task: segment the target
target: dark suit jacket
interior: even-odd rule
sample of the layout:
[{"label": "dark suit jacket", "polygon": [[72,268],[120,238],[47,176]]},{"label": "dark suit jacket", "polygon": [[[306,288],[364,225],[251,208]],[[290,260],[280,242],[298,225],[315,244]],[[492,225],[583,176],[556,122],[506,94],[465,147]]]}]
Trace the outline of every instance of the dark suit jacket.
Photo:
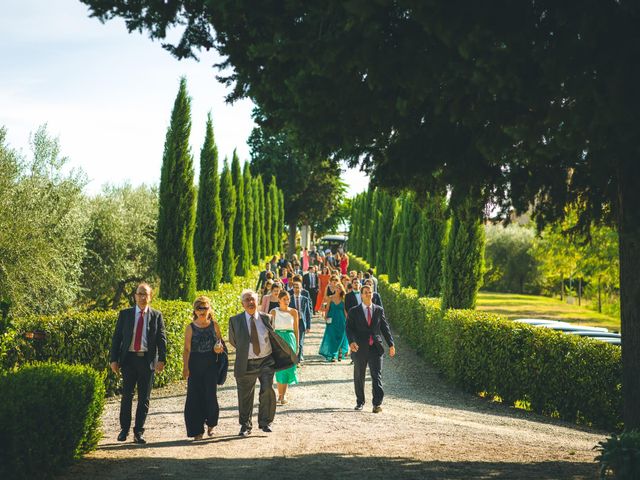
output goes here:
[{"label": "dark suit jacket", "polygon": [[375,292],[372,295],[372,303],[373,303],[381,307],[383,307],[382,301],[380,296],[379,293]]},{"label": "dark suit jacket", "polygon": [[384,337],[389,347],[394,344],[389,325],[385,317],[384,309],[372,303],[372,323],[370,328],[361,305],[354,307],[348,311],[346,326],[346,332],[349,344],[356,342],[360,349],[369,349],[369,337],[373,336],[374,343],[373,348],[376,348],[381,355],[385,351],[382,342]]},{"label": "dark suit jacket", "polygon": [[[236,350],[236,355],[234,367],[234,375],[236,378],[245,374],[247,366],[250,342],[250,334],[246,322],[245,311],[229,319],[229,342]],[[291,348],[282,337],[275,333],[272,324],[272,318],[269,314],[259,313],[260,318],[267,329],[272,349],[272,356],[275,362],[275,372],[292,367],[297,362],[297,352],[293,352]]]},{"label": "dark suit jacket", "polygon": [[[306,273],[303,277],[303,288],[307,290],[311,290],[311,286],[310,273]],[[315,278],[315,289],[318,289],[319,287],[318,281],[318,277],[317,273],[314,274]]]},{"label": "dark suit jacket", "polygon": [[[300,332],[303,332],[311,328],[311,316],[312,318],[311,304],[310,299],[301,294],[300,297],[299,324]],[[293,295],[291,297],[289,307],[296,308],[295,299]]]},{"label": "dark suit jacket", "polygon": [[345,308],[347,312],[352,308],[360,304],[361,302],[361,293],[360,296],[360,301],[358,301],[358,296],[357,298],[355,294],[353,291],[346,294],[345,299]]},{"label": "dark suit jacket", "polygon": [[266,282],[267,278],[266,275],[269,270],[265,270],[260,272],[256,288],[256,291],[260,292],[261,287],[263,287]]},{"label": "dark suit jacket", "polygon": [[[149,319],[147,329],[147,346],[148,350],[145,354],[146,361],[148,362],[152,370],[156,361],[166,362],[166,352],[167,340],[162,316],[161,312],[149,307]],[[120,311],[113,337],[110,352],[110,362],[116,362],[122,364],[129,349],[133,335],[133,330],[135,323],[135,307]]]},{"label": "dark suit jacket", "polygon": [[[303,296],[310,300],[310,293],[306,290],[304,288],[302,289],[301,290],[301,296]],[[290,297],[293,297],[294,293],[293,292],[293,287],[291,287],[287,286],[287,292],[289,293]]]}]

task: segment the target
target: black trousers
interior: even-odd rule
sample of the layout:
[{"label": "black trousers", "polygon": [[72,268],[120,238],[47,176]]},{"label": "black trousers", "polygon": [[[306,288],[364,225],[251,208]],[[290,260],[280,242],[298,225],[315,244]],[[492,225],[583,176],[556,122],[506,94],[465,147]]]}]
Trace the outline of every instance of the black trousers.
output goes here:
[{"label": "black trousers", "polygon": [[189,359],[189,375],[184,414],[188,438],[204,434],[204,423],[209,427],[217,426],[219,418],[219,406],[217,396],[218,363],[216,361],[218,355],[212,352],[201,353],[191,352]]},{"label": "black trousers", "polygon": [[274,420],[276,408],[276,396],[273,386],[273,382],[275,371],[275,362],[271,356],[261,359],[253,360],[249,360],[247,366],[247,370],[244,375],[236,378],[238,396],[239,422],[241,426],[248,428],[252,428],[252,416],[255,391],[256,381],[260,381],[258,423],[259,427],[269,426]]},{"label": "black trousers", "polygon": [[358,404],[365,404],[365,383],[366,369],[368,364],[372,383],[373,405],[378,406],[382,404],[384,394],[382,386],[382,373],[383,356],[374,347],[370,348],[361,348],[356,352],[351,353],[354,364],[354,382],[356,398]]},{"label": "black trousers", "polygon": [[149,408],[150,398],[154,377],[154,373],[145,357],[140,357],[133,353],[128,353],[121,367],[121,371],[123,379],[123,390],[121,399],[120,416],[120,423],[121,429],[128,432],[131,426],[132,406],[134,391],[137,385],[138,397],[134,427],[133,429],[134,433],[143,433],[145,423]]}]

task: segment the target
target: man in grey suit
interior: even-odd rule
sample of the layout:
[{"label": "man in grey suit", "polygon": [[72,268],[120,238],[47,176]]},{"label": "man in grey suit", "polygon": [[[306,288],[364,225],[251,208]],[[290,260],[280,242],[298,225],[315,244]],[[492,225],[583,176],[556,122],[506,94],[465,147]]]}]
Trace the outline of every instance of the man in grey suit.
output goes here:
[{"label": "man in grey suit", "polygon": [[296,353],[289,346],[274,330],[271,316],[257,311],[257,294],[251,290],[244,290],[241,295],[244,312],[229,319],[229,342],[236,350],[234,373],[236,379],[238,395],[239,421],[241,428],[239,435],[245,437],[252,433],[252,416],[256,382],[260,381],[258,419],[258,427],[265,432],[272,432],[271,425],[275,417],[276,397],[273,387],[274,372],[292,367],[296,361]]}]

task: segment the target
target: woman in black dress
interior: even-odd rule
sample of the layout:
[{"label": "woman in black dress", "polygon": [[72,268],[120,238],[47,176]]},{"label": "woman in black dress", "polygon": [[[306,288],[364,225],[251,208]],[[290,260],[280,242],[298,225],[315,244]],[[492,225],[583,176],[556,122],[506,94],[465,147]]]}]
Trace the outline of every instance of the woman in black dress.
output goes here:
[{"label": "woman in black dress", "polygon": [[214,427],[218,424],[219,414],[219,407],[217,397],[218,374],[225,351],[225,347],[219,327],[213,316],[210,298],[201,296],[194,301],[193,322],[186,327],[183,357],[183,377],[188,380],[187,394],[184,413],[187,432],[187,436],[197,440],[202,440],[204,432],[204,424],[207,424],[207,434],[212,437]]}]

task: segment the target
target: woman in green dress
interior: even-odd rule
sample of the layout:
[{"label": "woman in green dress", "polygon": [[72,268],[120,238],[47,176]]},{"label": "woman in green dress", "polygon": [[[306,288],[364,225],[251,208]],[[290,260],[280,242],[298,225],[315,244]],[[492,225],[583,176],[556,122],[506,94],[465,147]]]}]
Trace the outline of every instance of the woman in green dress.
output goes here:
[{"label": "woman in green dress", "polygon": [[[278,297],[279,305],[270,311],[273,321],[275,332],[287,342],[294,352],[298,352],[299,334],[299,325],[298,312],[293,308],[289,308],[290,298],[289,293],[284,289],[279,292]],[[288,385],[298,383],[298,379],[297,366],[295,365],[290,368],[275,373],[275,375],[278,391],[278,396],[277,403],[281,405],[288,403],[285,397]]]}]

